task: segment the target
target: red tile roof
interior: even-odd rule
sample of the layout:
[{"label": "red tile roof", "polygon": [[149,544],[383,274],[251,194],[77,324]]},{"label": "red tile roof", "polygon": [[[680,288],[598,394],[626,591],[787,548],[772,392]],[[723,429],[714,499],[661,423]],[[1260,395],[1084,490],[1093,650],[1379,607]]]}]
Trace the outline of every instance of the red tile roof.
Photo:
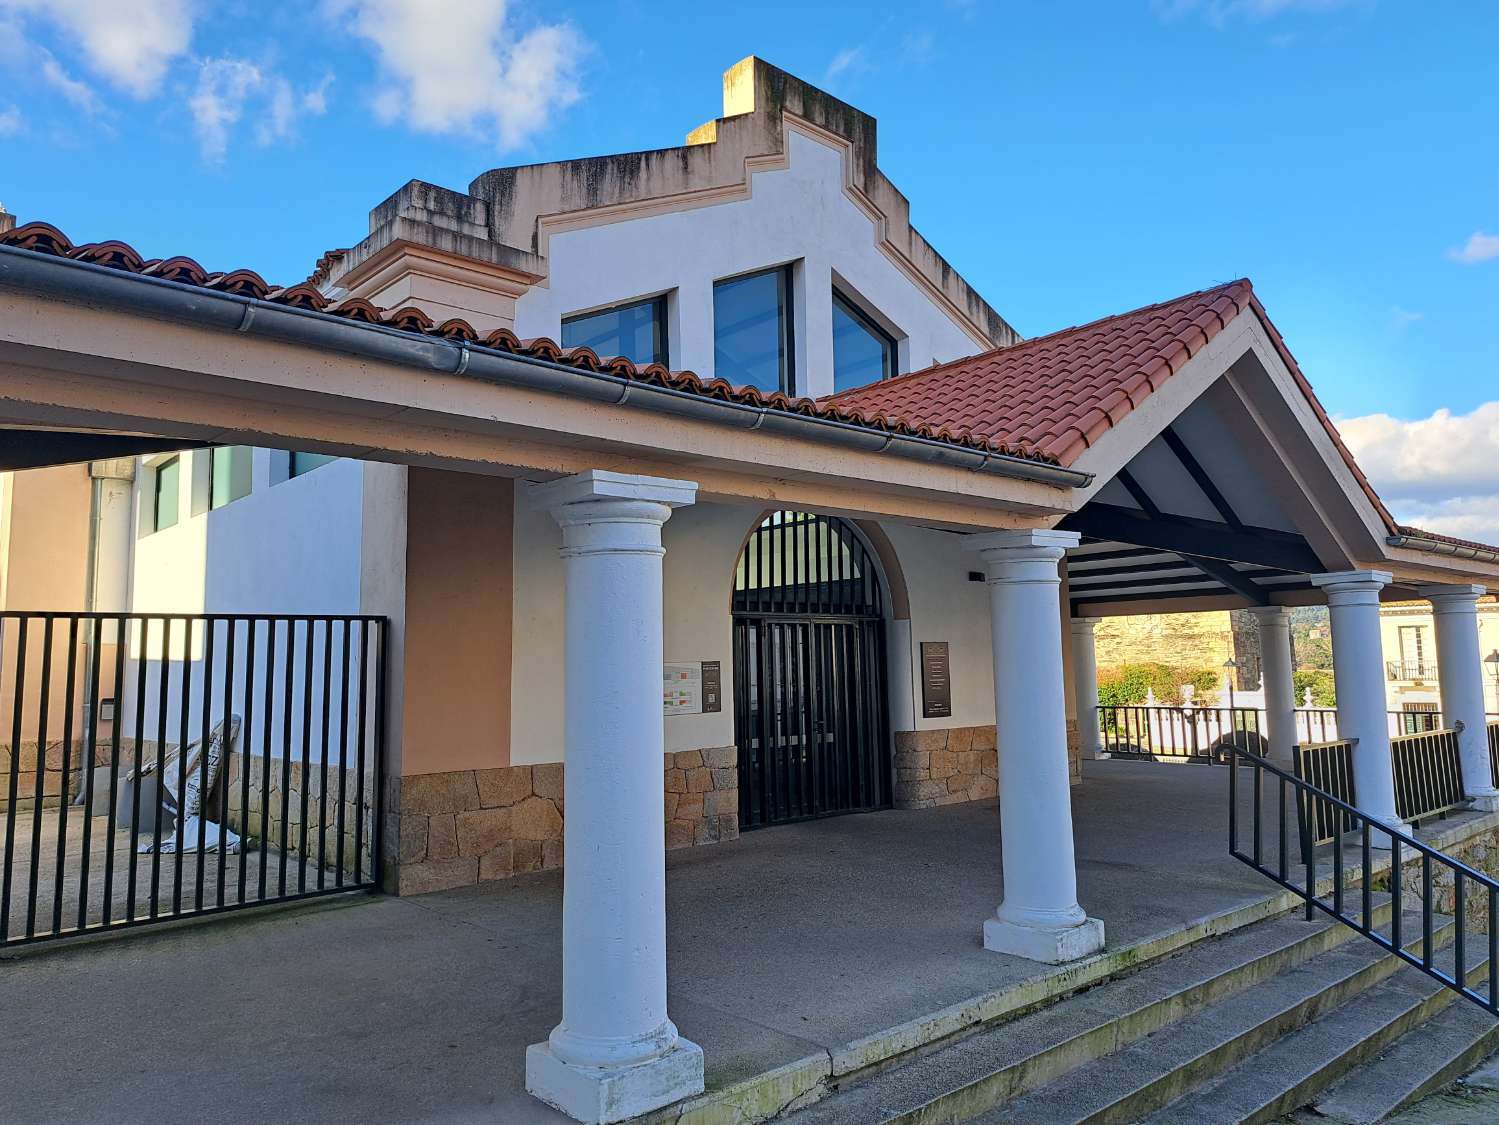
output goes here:
[{"label": "red tile roof", "polygon": [[1179,370],[1244,310],[1257,315],[1275,347],[1354,476],[1390,531],[1397,526],[1352,457],[1286,345],[1255,296],[1248,279],[1240,280],[842,393],[824,401],[889,421],[908,419],[955,434],[1002,443],[1070,465]]},{"label": "red tile roof", "polygon": [[[806,416],[820,417],[890,434],[924,438],[991,453],[1055,465],[1052,455],[905,418],[894,418],[829,401],[764,392],[715,378],[706,380],[689,371],[672,371],[657,363],[640,367],[625,357],[602,357],[586,347],[566,349],[546,337],[523,340],[503,327],[482,334],[461,318],[451,318],[437,325],[424,311],[410,305],[393,310],[380,308],[358,297],[333,301],[306,281],[285,288],[270,284],[253,271],[210,272],[189,257],[147,260],[126,243],[114,241],[73,245],[61,231],[47,224],[32,222],[0,234],[0,244],[60,256],[173,282],[217,290],[421,334],[466,341],[473,345],[665,387],[707,397]],[[341,252],[334,250],[320,260],[320,267]]]}]

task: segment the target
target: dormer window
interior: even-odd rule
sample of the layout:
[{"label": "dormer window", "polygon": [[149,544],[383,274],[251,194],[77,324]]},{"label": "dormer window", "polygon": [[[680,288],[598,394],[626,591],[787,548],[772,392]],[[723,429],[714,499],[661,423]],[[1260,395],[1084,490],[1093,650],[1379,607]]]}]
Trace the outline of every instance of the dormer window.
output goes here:
[{"label": "dormer window", "polygon": [[562,344],[564,348],[588,347],[604,359],[622,356],[641,366],[653,363],[667,365],[666,298],[661,296],[567,317],[562,320]]},{"label": "dormer window", "polygon": [[835,289],[833,293],[833,349],[835,393],[887,379],[896,374],[897,348],[895,340],[870,317]]}]

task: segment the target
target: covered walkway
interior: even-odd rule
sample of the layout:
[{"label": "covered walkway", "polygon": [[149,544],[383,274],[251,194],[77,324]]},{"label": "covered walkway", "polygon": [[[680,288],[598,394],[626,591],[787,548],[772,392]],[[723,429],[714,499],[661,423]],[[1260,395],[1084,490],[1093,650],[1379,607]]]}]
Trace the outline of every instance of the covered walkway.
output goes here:
[{"label": "covered walkway", "polygon": [[[411,898],[346,898],[318,907],[18,957],[0,971],[0,1045],[8,1122],[137,1119],[216,1121],[565,1121],[525,1092],[524,1047],[547,1036],[561,1001],[561,878],[554,870],[481,887]],[[1230,858],[1226,846],[1227,771],[1102,761],[1086,763],[1087,783],[1073,792],[1081,902],[1110,921],[1104,955],[1057,968],[984,950],[978,925],[1001,895],[994,802],[858,815],[768,829],[716,847],[672,852],[668,859],[670,1004],[682,1034],[704,1048],[708,1099],[781,1067],[783,1085],[760,1084],[758,1097],[774,1099],[832,1069],[842,1072],[930,1036],[1084,983],[1146,951],[1167,951],[1187,935],[1253,919],[1272,903],[1271,884]]]}]

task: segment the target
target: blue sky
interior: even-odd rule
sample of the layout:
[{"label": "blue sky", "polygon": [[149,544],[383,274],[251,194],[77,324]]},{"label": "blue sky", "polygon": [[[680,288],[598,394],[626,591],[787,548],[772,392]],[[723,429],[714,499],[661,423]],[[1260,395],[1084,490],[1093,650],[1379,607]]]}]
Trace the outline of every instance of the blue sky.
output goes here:
[{"label": "blue sky", "polygon": [[1499,465],[1499,372],[1499,3],[1392,0],[1098,0],[1070,3],[778,4],[524,3],[501,0],[312,0],[296,4],[160,0],[0,0],[0,200],[21,218],[53,221],[75,239],[124,238],[149,255],[188,253],[212,268],[251,266],[275,282],[301,278],[321,251],[359,238],[369,209],[411,177],[460,188],[487,167],[681,143],[685,131],[718,113],[720,72],[751,52],[820,85],[879,119],[881,166],[912,201],[913,222],[1023,334],[1034,335],[1247,274],[1328,406],[1359,447],[1378,437],[1376,481],[1403,503],[1449,504],[1466,496],[1486,500],[1499,535],[1499,467],[1477,481],[1423,467],[1433,435]]}]

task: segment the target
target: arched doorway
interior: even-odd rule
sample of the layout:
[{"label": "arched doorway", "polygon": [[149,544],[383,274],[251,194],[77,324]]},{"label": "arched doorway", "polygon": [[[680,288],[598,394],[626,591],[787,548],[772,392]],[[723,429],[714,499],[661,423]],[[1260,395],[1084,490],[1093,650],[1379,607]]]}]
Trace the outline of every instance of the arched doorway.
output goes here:
[{"label": "arched doorway", "polygon": [[732,604],[734,627],[735,725],[740,775],[740,826],[745,830],[795,820],[887,807],[890,802],[889,754],[886,724],[885,591],[872,553],[850,523],[839,518],[779,510],[766,516],[750,535],[737,563]]}]

